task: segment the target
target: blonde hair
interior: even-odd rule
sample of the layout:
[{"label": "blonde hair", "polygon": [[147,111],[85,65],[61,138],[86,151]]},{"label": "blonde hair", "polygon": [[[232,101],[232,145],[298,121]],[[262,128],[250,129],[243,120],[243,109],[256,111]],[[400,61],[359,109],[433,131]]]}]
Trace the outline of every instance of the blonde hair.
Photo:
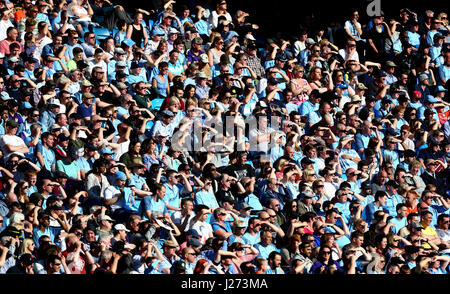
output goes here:
[{"label": "blonde hair", "polygon": [[303,180],[307,180],[308,176],[315,175],[315,173],[314,169],[310,168],[307,168],[303,170],[303,176],[302,174]]},{"label": "blonde hair", "polygon": [[25,239],[24,239],[19,248],[19,255],[28,253],[29,254],[33,253],[28,249],[29,245],[34,244],[34,243],[33,239],[27,238]]}]

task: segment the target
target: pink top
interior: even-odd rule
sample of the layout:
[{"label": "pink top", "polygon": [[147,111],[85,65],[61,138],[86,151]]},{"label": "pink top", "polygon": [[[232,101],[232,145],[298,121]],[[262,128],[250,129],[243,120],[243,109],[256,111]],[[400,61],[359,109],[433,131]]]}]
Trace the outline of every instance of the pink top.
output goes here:
[{"label": "pink top", "polygon": [[[0,53],[2,53],[6,55],[8,55],[10,54],[10,50],[9,48],[10,44],[6,39],[1,41],[0,42]],[[21,44],[19,42],[15,41],[11,43],[16,43],[20,45],[20,52],[23,52],[23,48]]]}]

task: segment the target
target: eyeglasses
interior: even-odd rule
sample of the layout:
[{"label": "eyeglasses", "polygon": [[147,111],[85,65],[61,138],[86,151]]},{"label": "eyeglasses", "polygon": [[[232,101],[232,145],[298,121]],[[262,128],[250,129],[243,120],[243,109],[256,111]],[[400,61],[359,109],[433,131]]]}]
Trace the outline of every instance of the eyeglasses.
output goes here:
[{"label": "eyeglasses", "polygon": [[28,189],[30,187],[26,186],[23,186],[22,189]]},{"label": "eyeglasses", "polygon": [[322,254],[327,254],[327,255],[332,253],[330,252],[332,251],[323,251]]},{"label": "eyeglasses", "polygon": [[275,218],[277,216],[275,215],[270,215],[271,218]]},{"label": "eyeglasses", "polygon": [[356,44],[349,44],[346,46],[351,47],[356,47]]},{"label": "eyeglasses", "polygon": [[61,266],[63,264],[59,263],[55,263],[54,266]]}]

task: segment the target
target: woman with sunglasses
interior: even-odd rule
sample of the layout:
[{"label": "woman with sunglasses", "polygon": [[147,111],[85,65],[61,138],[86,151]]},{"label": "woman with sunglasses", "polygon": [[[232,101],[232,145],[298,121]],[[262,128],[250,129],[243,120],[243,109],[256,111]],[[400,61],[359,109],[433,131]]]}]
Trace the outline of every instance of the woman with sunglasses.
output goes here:
[{"label": "woman with sunglasses", "polygon": [[324,274],[329,270],[333,268],[335,268],[337,271],[342,272],[342,270],[339,264],[331,258],[332,247],[326,245],[322,245],[319,250],[318,257],[317,255],[317,260],[313,265],[311,268],[311,273],[314,274]]}]

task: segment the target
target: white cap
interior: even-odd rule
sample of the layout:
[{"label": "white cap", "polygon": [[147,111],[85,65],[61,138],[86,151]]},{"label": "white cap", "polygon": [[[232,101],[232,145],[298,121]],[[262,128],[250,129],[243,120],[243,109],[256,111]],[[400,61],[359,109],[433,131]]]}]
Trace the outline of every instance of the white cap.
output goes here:
[{"label": "white cap", "polygon": [[209,58],[207,54],[203,53],[204,54],[201,54],[199,59],[204,63],[208,63],[209,62]]},{"label": "white cap", "polygon": [[122,224],[116,224],[114,227],[114,229],[118,231],[121,230],[128,232],[130,232],[130,230],[129,230]]},{"label": "white cap", "polygon": [[170,27],[169,26],[168,33],[169,34],[179,34],[179,32],[176,28]]},{"label": "white cap", "polygon": [[246,33],[245,38],[249,40],[256,41],[256,40],[253,35],[249,34],[247,34]]}]

